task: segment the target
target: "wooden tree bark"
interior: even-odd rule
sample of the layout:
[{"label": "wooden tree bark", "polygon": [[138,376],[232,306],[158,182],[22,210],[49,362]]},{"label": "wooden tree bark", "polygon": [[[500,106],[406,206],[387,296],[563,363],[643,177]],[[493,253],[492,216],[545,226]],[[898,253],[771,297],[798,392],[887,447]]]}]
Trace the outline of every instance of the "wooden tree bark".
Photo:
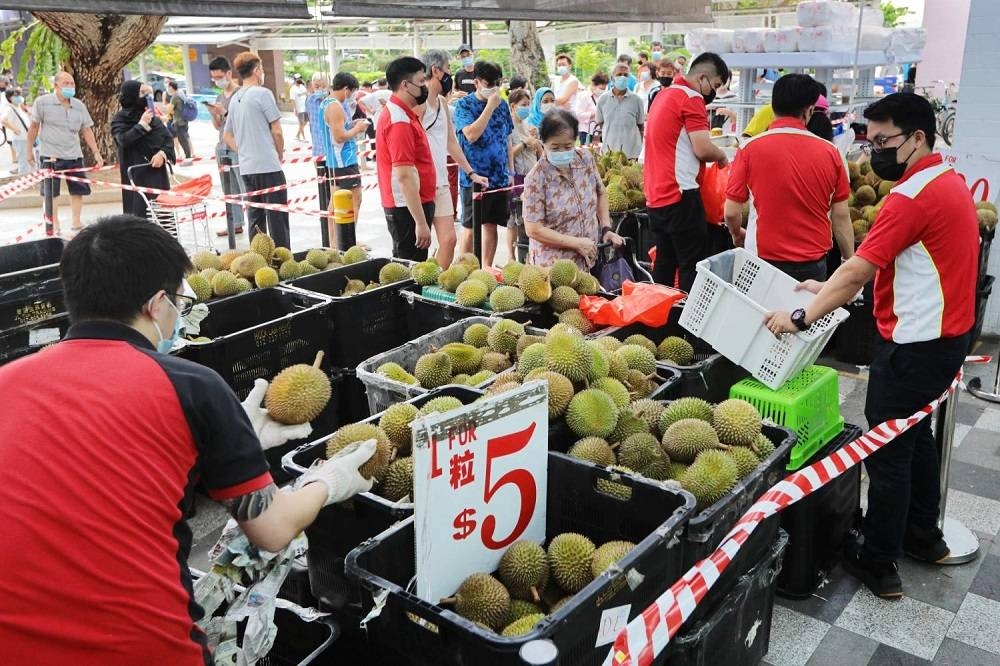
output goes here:
[{"label": "wooden tree bark", "polygon": [[536,88],[550,85],[543,50],[538,35],[534,21],[512,21],[510,23],[511,53],[511,63],[515,73],[524,77],[533,84]]},{"label": "wooden tree bark", "polygon": [[[119,106],[117,97],[123,78],[123,69],[140,53],[155,41],[167,19],[163,16],[39,12],[32,14],[62,39],[70,54],[67,70],[75,77],[78,98],[86,105],[95,123],[94,129],[99,149],[107,162],[114,162],[116,149],[110,130],[110,119]],[[85,145],[88,163],[92,163],[93,157]]]}]

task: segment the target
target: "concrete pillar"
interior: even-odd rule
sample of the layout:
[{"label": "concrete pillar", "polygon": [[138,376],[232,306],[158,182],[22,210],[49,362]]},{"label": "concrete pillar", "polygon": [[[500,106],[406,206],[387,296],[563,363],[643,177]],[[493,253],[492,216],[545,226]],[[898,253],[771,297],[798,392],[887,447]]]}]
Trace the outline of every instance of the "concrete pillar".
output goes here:
[{"label": "concrete pillar", "polygon": [[[615,58],[620,55],[625,53],[631,54],[631,49],[629,43],[629,38],[620,36],[616,38],[616,49]],[[633,60],[634,62],[634,55]]]},{"label": "concrete pillar", "polygon": [[332,81],[332,77],[336,75],[339,65],[335,38],[332,33],[326,33],[327,55],[327,62],[330,80]]},{"label": "concrete pillar", "polygon": [[194,90],[192,76],[192,57],[196,58],[197,51],[192,45],[187,44],[182,45],[183,65],[183,70],[185,85],[185,89],[191,94]]}]

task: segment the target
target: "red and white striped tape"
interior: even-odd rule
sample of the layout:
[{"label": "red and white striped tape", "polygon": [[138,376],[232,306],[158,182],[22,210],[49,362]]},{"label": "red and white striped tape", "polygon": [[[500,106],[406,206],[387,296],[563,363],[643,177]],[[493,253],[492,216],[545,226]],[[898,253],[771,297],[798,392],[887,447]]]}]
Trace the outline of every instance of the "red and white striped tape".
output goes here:
[{"label": "red and white striped tape", "polygon": [[[735,557],[752,532],[767,518],[795,503],[844,473],[933,413],[944,400],[948,399],[961,384],[961,369],[946,391],[938,398],[911,416],[882,423],[827,457],[787,477],[762,495],[748,510],[727,535],[714,553],[696,564],[619,633],[602,666],[648,666],[662,652]],[[990,357],[970,357],[966,362],[988,362]]]},{"label": "red and white striped tape", "polygon": [[24,190],[40,182],[46,178],[49,173],[45,170],[40,170],[24,176],[0,188],[0,201],[19,193]]}]

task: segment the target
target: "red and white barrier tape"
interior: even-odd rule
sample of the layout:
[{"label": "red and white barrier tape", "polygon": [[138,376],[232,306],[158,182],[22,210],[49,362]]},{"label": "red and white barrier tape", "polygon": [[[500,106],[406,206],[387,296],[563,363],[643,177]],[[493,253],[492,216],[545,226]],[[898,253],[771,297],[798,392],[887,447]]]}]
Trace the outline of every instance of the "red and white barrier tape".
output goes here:
[{"label": "red and white barrier tape", "polygon": [[[762,495],[749,509],[724,538],[716,551],[695,565],[619,633],[602,666],[648,666],[662,652],[735,557],[752,532],[767,518],[797,502],[846,472],[934,412],[942,402],[950,397],[961,384],[962,374],[961,369],[946,391],[939,397],[910,417],[881,423],[829,456],[787,477]],[[967,362],[989,362],[990,356],[968,357]]]},{"label": "red and white barrier tape", "polygon": [[47,171],[43,170],[28,174],[0,188],[0,201],[19,193],[24,190],[44,180],[47,176]]}]

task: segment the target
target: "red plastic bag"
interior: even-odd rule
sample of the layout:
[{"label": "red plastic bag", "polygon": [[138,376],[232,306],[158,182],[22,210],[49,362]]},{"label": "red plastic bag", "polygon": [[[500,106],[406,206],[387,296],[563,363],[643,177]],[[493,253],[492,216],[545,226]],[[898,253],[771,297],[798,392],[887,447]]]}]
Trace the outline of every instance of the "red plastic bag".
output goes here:
[{"label": "red plastic bag", "polygon": [[604,326],[623,326],[637,322],[652,327],[659,327],[666,324],[671,307],[686,296],[684,292],[658,284],[626,282],[623,284],[622,295],[610,301],[599,296],[581,296],[579,307],[588,319],[596,324]]},{"label": "red plastic bag", "polygon": [[171,188],[170,194],[162,194],[157,199],[157,204],[161,206],[174,207],[189,206],[203,201],[202,197],[208,196],[211,192],[212,182],[210,175],[203,175]]},{"label": "red plastic bag", "polygon": [[730,172],[728,167],[719,167],[717,163],[707,165],[700,182],[700,192],[707,222],[711,225],[719,224],[724,222],[724,206],[726,199],[726,192]]}]

